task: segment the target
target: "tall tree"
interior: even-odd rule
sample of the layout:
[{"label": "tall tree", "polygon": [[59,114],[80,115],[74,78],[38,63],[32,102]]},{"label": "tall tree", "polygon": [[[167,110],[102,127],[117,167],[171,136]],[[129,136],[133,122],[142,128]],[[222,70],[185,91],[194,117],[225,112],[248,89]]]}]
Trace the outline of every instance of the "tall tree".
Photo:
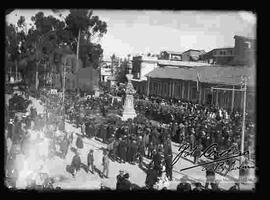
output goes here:
[{"label": "tall tree", "polygon": [[[92,44],[92,40],[98,37],[102,37],[107,31],[107,24],[99,19],[98,16],[93,16],[93,11],[85,9],[71,9],[69,14],[66,18],[65,20],[67,25],[67,29],[72,33],[73,39],[70,43],[74,51],[76,49],[77,58],[81,58],[86,64],[87,60],[91,62],[96,62],[97,61],[96,57],[100,57],[103,51],[102,50],[100,45],[96,45]],[[82,48],[81,47],[80,43],[83,43]],[[85,52],[86,49],[90,54]],[[80,51],[84,51],[81,55]]]}]

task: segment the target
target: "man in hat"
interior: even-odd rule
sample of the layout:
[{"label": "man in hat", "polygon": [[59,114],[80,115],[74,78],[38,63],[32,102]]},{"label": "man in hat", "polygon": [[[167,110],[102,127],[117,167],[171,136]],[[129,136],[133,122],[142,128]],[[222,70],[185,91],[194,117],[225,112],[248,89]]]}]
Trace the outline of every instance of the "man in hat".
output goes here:
[{"label": "man in hat", "polygon": [[108,178],[109,170],[109,161],[108,152],[105,150],[103,153],[102,166],[103,164],[103,172],[102,173],[105,178]]},{"label": "man in hat", "polygon": [[131,190],[131,185],[132,185],[130,181],[129,180],[129,173],[126,173],[122,176],[124,177],[119,180],[121,180],[118,186],[118,189],[121,190]]},{"label": "man in hat", "polygon": [[181,183],[178,185],[177,186],[177,191],[183,192],[187,192],[191,191],[191,184],[187,182],[188,177],[186,176],[188,175],[184,175],[181,179]]},{"label": "man in hat", "polygon": [[90,150],[87,156],[87,165],[89,170],[93,175],[94,173],[94,162],[93,149],[90,149]]},{"label": "man in hat", "polygon": [[121,189],[121,185],[123,181],[124,177],[124,171],[122,170],[120,170],[119,173],[116,178],[117,180],[116,186],[116,190],[117,190]]}]

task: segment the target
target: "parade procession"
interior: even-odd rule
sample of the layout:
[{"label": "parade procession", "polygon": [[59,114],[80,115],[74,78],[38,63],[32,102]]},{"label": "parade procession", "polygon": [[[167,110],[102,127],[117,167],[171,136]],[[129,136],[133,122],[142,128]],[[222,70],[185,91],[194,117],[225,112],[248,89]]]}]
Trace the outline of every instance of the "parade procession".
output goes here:
[{"label": "parade procession", "polygon": [[[170,190],[178,192],[227,192],[254,191],[256,182],[256,124],[254,80],[253,62],[246,58],[238,59],[237,52],[242,46],[238,43],[248,40],[252,47],[254,40],[240,36],[235,36],[235,47],[231,48],[234,54],[232,59],[224,60],[225,54],[219,61],[218,49],[203,53],[191,49],[182,53],[165,51],[157,55],[127,55],[123,60],[113,54],[108,62],[102,59],[103,46],[93,41],[95,34],[100,38],[109,33],[109,27],[103,19],[104,12],[84,9],[57,10],[51,9],[34,13],[30,10],[14,10],[6,14],[5,119],[5,186],[10,189],[47,190],[109,190],[124,191],[146,190],[153,191]],[[26,14],[31,16],[31,21],[34,26],[27,25]],[[208,59],[214,59],[214,63],[209,63]],[[16,18],[15,23],[10,22]]]}]

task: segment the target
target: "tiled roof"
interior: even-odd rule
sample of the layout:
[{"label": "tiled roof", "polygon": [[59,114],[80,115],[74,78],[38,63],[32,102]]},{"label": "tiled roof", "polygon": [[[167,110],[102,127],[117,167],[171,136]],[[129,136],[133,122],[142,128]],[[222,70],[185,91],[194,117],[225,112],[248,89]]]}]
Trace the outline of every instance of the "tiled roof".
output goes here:
[{"label": "tiled roof", "polygon": [[246,75],[250,77],[248,84],[250,86],[254,86],[255,84],[255,71],[250,68],[242,67],[233,67],[229,66],[223,67],[210,66],[212,67],[207,66],[201,67],[183,68],[177,67],[167,66],[165,67],[160,67],[155,69],[146,75],[152,78],[156,78],[177,79],[186,80],[197,81],[197,74],[198,72],[200,78],[200,82],[209,83],[229,85],[239,85],[241,82],[241,77],[242,75]]}]

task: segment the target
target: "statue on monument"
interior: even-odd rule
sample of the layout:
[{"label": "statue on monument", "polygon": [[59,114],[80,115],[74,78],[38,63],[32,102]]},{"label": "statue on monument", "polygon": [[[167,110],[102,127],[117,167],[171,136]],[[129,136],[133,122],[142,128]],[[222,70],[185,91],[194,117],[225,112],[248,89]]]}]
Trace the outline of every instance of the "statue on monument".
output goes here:
[{"label": "statue on monument", "polygon": [[128,82],[126,88],[126,96],[124,104],[124,109],[123,113],[122,120],[132,119],[137,116],[137,115],[134,108],[134,98],[133,96],[136,92],[132,84],[131,80],[133,76],[131,73],[132,66],[130,60],[129,61],[128,65],[129,69],[129,74],[126,75]]}]

